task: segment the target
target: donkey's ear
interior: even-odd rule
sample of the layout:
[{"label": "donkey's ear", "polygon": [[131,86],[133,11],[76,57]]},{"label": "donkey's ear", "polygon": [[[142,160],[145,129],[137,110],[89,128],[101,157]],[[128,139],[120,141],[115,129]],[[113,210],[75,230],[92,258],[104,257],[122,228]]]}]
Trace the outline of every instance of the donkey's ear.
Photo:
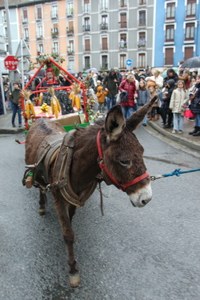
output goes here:
[{"label": "donkey's ear", "polygon": [[117,105],[115,106],[109,110],[105,120],[105,129],[108,136],[109,140],[117,140],[122,131],[126,124],[125,120],[122,113],[121,106],[119,105]]},{"label": "donkey's ear", "polygon": [[153,104],[158,98],[156,94],[149,102],[139,109],[127,120],[126,125],[128,129],[132,131],[137,127],[139,123],[141,123],[144,118],[144,117],[147,113]]}]

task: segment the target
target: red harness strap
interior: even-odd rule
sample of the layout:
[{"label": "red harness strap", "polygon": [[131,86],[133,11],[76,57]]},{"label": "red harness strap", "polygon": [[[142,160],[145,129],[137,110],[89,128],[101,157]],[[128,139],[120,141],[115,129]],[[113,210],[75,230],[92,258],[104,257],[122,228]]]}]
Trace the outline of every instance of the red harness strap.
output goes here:
[{"label": "red harness strap", "polygon": [[96,138],[98,153],[99,157],[99,161],[98,163],[100,168],[109,178],[114,185],[120,189],[124,191],[130,186],[133,185],[146,178],[149,177],[148,171],[139,176],[135,178],[131,181],[123,184],[119,182],[118,181],[117,179],[113,177],[113,176],[110,172],[107,167],[104,163],[103,158],[103,154],[100,142],[100,129],[97,134],[97,140]]}]

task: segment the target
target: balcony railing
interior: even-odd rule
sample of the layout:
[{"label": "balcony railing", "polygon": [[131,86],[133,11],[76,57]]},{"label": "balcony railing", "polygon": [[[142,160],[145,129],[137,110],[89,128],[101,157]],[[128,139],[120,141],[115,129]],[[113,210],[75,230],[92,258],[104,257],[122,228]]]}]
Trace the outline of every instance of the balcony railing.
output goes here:
[{"label": "balcony railing", "polygon": [[90,31],[90,25],[83,25],[83,31],[86,32]]},{"label": "balcony railing", "polygon": [[146,46],[146,40],[139,40],[137,45],[139,49],[140,48],[145,48]]},{"label": "balcony railing", "polygon": [[100,26],[100,30],[108,30],[108,23],[101,23]]},{"label": "balcony railing", "polygon": [[72,55],[74,55],[74,50],[69,50],[68,49],[67,54],[71,56]]},{"label": "balcony railing", "polygon": [[66,30],[67,35],[70,36],[68,35],[73,35],[74,33],[74,29],[72,28],[69,29],[68,27]]},{"label": "balcony railing", "polygon": [[37,35],[36,38],[38,40],[42,40],[43,39],[43,35]]},{"label": "balcony railing", "polygon": [[52,38],[58,38],[58,31],[54,32],[52,30],[51,34]]}]

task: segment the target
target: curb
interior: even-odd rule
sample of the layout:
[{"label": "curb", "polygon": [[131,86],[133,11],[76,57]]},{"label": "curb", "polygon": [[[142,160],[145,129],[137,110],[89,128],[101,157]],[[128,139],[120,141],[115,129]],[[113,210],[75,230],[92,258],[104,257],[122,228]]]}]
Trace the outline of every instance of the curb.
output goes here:
[{"label": "curb", "polygon": [[0,129],[0,134],[15,134],[19,133],[24,132],[25,129],[23,128],[18,128],[14,129],[8,128],[3,128],[5,129]]},{"label": "curb", "polygon": [[170,133],[164,129],[160,127],[160,126],[153,122],[149,121],[148,124],[150,126],[155,130],[160,133],[167,138],[172,140],[189,148],[198,151],[200,151],[200,143],[198,143],[191,141],[184,137],[178,135],[174,135]]}]

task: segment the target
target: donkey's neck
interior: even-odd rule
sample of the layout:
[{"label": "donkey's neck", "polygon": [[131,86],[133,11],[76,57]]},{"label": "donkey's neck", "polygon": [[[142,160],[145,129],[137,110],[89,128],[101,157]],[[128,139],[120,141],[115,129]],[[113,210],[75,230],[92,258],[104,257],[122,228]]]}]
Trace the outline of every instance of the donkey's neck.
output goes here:
[{"label": "donkey's neck", "polygon": [[75,144],[71,168],[71,176],[70,174],[72,188],[76,194],[80,194],[83,190],[88,188],[89,185],[96,181],[96,176],[100,171],[97,160],[98,158],[98,152],[96,144],[96,137],[98,129],[94,130],[89,129],[83,132],[77,132],[75,139]]}]

